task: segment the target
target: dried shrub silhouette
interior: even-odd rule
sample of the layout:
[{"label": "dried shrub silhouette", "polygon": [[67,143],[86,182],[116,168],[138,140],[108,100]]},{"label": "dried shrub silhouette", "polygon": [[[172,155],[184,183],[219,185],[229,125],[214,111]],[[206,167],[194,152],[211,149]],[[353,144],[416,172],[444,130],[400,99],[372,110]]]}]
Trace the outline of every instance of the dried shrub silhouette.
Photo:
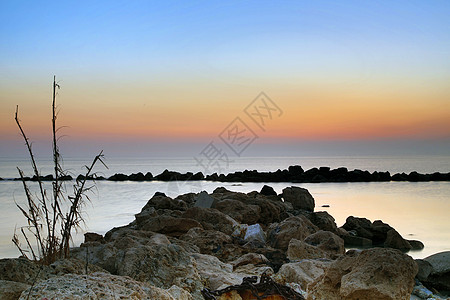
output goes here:
[{"label": "dried shrub silhouette", "polygon": [[[85,201],[90,199],[87,194],[94,186],[87,186],[87,179],[96,177],[92,170],[99,161],[107,168],[103,160],[104,156],[102,151],[95,157],[90,166],[85,166],[86,172],[81,180],[76,180],[73,186],[73,194],[68,195],[63,186],[63,179],[68,176],[62,167],[57,135],[58,129],[56,125],[57,116],[56,105],[56,90],[60,88],[54,76],[53,84],[52,113],[52,127],[53,171],[54,171],[51,189],[51,196],[49,197],[45,188],[32,150],[32,146],[21,125],[18,116],[18,105],[15,114],[15,120],[26,145],[31,162],[32,169],[38,186],[37,194],[32,194],[21,169],[17,167],[23,186],[27,201],[24,207],[15,203],[27,220],[28,225],[20,228],[20,232],[26,244],[22,246],[15,230],[12,240],[23,256],[43,264],[49,264],[60,258],[69,258],[69,248],[73,230],[78,230],[83,222],[82,209]],[[69,207],[65,211],[64,207]]]}]

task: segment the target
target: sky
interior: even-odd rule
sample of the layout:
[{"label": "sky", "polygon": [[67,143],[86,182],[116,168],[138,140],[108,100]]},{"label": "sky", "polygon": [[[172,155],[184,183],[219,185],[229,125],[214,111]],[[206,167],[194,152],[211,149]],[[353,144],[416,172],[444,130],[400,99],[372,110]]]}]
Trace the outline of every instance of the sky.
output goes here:
[{"label": "sky", "polygon": [[59,112],[58,118],[63,152],[73,156],[95,155],[102,148],[107,155],[193,156],[206,149],[210,142],[240,156],[303,155],[450,154],[450,1],[444,1],[227,1],[1,1],[0,9],[0,157],[13,157],[27,154],[13,116],[18,104],[20,121],[38,153],[48,153],[51,131],[51,100],[53,75],[61,87],[57,97]]}]

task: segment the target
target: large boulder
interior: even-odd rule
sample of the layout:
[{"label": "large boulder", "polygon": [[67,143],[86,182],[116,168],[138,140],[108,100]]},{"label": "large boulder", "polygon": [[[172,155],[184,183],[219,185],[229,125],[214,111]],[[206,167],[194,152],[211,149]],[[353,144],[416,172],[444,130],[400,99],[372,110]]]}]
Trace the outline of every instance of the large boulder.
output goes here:
[{"label": "large boulder", "polygon": [[62,276],[54,277],[37,283],[30,289],[24,291],[19,299],[88,299],[152,299],[175,300],[168,292],[161,289],[142,282],[136,281],[128,277],[117,276],[105,273],[94,273],[89,275],[83,275],[69,274]]},{"label": "large boulder", "polygon": [[307,189],[302,188],[293,186],[283,189],[282,194],[284,201],[292,203],[294,209],[299,210],[314,211],[315,203],[314,199]]},{"label": "large boulder", "polygon": [[355,251],[350,251],[333,262],[320,277],[308,285],[308,299],[348,300],[365,299],[376,299],[409,300],[415,283],[414,278],[417,272],[417,265],[412,258],[398,250],[386,248],[374,248],[359,252]]},{"label": "large boulder", "polygon": [[[187,210],[182,216],[186,218],[192,219],[198,221],[205,230],[214,230],[222,232],[229,235],[234,231],[233,227],[238,224],[235,220],[223,213],[215,209],[211,208],[192,207]],[[199,227],[198,225],[193,227]]]},{"label": "large boulder", "polygon": [[293,239],[304,240],[308,236],[318,231],[318,228],[309,221],[306,217],[302,216],[294,216],[286,219],[279,223],[275,223],[270,225],[268,229],[268,241],[271,246],[278,249],[287,250],[290,240]]},{"label": "large boulder", "polygon": [[250,224],[248,225],[255,224],[260,219],[260,215],[261,209],[258,205],[247,205],[240,201],[236,200],[228,199],[223,199],[225,200],[218,201],[215,206],[216,209],[229,216],[240,223],[245,224]]}]

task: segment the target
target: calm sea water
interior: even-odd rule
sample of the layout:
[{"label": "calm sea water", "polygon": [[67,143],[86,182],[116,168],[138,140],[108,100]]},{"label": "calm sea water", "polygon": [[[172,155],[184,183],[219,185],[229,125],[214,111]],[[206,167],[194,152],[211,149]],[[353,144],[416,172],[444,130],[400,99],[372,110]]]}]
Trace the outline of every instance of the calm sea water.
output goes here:
[{"label": "calm sea water", "polygon": [[[307,188],[316,199],[316,211],[327,210],[335,219],[340,227],[350,215],[367,218],[373,221],[380,219],[397,229],[405,238],[421,240],[425,245],[425,250],[408,253],[415,258],[422,258],[437,252],[450,250],[450,222],[448,215],[450,208],[450,182],[381,182],[377,183],[316,183],[302,184],[280,183],[268,183],[279,193],[287,186],[295,185]],[[224,186],[230,190],[248,192],[261,189],[264,183],[247,183],[193,182],[114,182],[100,181],[85,208],[86,218],[85,231],[93,231],[103,234],[113,227],[125,225],[129,223],[156,191],[161,191],[172,197],[189,192],[212,191],[219,186]],[[275,171],[295,164],[302,165],[304,169],[323,166],[355,168],[372,171],[408,172],[415,171],[426,173],[450,171],[450,157],[436,157],[417,156],[413,157],[332,157],[242,158],[234,159],[227,168],[223,168],[223,173],[253,169],[261,171]],[[0,181],[0,257],[17,257],[19,254],[10,240],[15,229],[26,224],[14,203],[24,204],[25,196],[20,182],[8,181]],[[190,158],[161,159],[149,158],[119,159],[107,160],[109,170],[98,168],[106,176],[121,172],[127,174],[150,171],[155,175],[166,169],[184,172],[205,171]],[[0,177],[7,178],[17,177],[15,167],[20,165],[29,173],[28,160],[0,159]],[[80,159],[65,159],[65,166],[75,174],[82,173],[81,165],[90,161]],[[42,174],[51,174],[51,162],[40,160],[40,169]],[[81,231],[74,237],[74,243],[79,244],[83,239]],[[330,208],[322,208],[326,203]]]}]

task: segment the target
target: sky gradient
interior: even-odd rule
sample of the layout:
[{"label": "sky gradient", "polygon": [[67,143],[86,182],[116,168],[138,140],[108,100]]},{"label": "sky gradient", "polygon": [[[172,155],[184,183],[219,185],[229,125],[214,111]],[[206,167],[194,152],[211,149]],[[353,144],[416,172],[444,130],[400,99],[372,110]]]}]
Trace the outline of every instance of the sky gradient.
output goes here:
[{"label": "sky gradient", "polygon": [[[193,156],[215,138],[237,117],[241,117],[260,137],[247,154],[303,155],[306,148],[311,155],[325,147],[332,153],[334,148],[352,153],[364,148],[376,153],[390,146],[399,154],[417,151],[436,154],[450,154],[450,1],[380,1],[363,4],[358,1],[315,1],[311,4],[304,1],[189,1],[121,1],[33,2],[3,1],[0,5],[0,156],[14,156],[22,153],[23,144],[13,119],[15,107],[19,105],[22,124],[38,150],[50,139],[51,83],[54,74],[61,86],[57,100],[60,108],[59,123],[63,127],[63,146],[73,155],[95,154],[97,148],[113,154]],[[263,90],[283,111],[282,115],[269,121],[264,131],[247,119],[243,110]]]}]

